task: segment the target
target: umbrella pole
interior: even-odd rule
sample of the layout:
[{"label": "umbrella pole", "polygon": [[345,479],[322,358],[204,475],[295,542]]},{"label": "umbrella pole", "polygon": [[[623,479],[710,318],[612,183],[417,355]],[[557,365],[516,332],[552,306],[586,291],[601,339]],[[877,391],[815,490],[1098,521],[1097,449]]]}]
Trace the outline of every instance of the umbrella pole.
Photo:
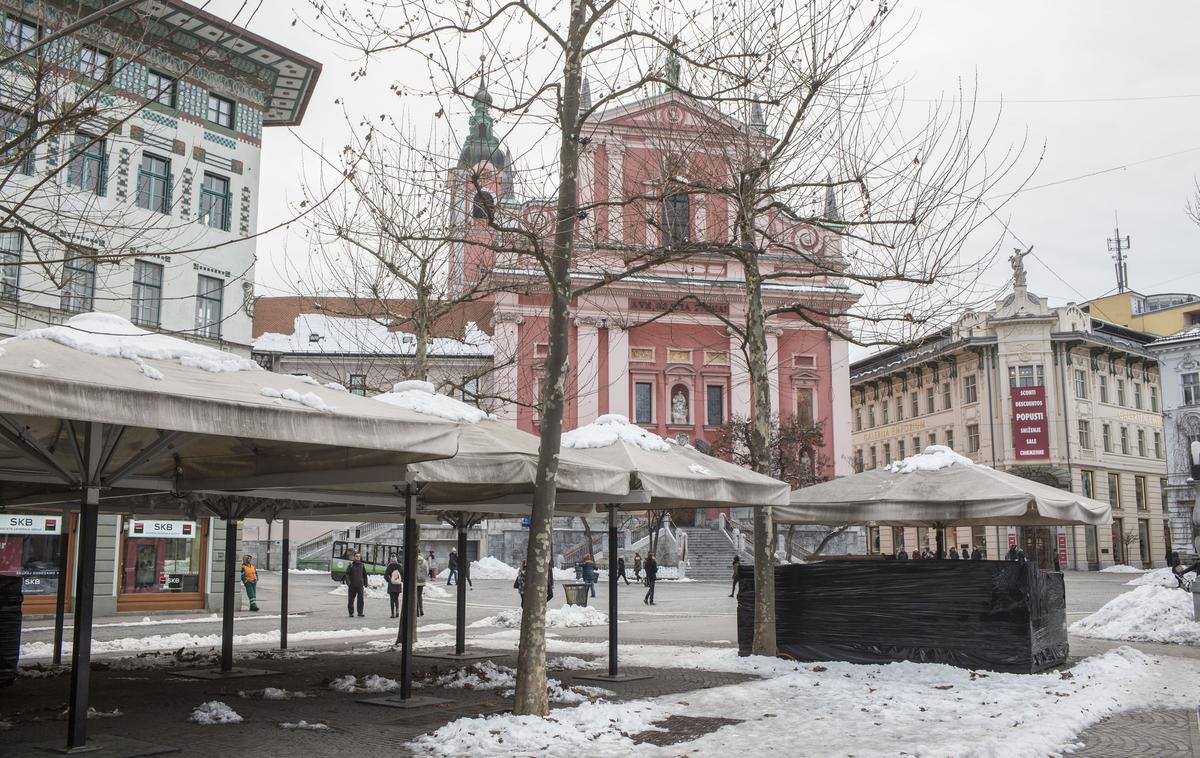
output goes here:
[{"label": "umbrella pole", "polygon": [[618,557],[617,542],[616,505],[609,504],[608,508],[609,576],[609,660],[608,673],[610,677],[616,677],[618,672],[618,631],[617,624],[618,604],[617,563]]},{"label": "umbrella pole", "polygon": [[60,665],[62,657],[61,649],[63,642],[65,622],[66,590],[70,535],[70,508],[64,508],[61,522],[61,531],[58,560],[58,573],[56,593],[56,604],[54,634],[53,664]]},{"label": "umbrella pole", "polygon": [[100,425],[88,422],[84,428],[84,486],[81,493],[79,527],[79,558],[76,578],[68,720],[67,751],[74,751],[87,746],[87,715],[89,704],[91,646],[98,516],[99,490],[97,483],[101,452]]},{"label": "umbrella pole", "polygon": [[938,525],[935,530],[936,546],[936,557],[939,561],[945,557],[944,532],[944,527]]},{"label": "umbrella pole", "polygon": [[237,523],[232,513],[226,513],[224,590],[222,617],[222,637],[220,671],[228,674],[233,668],[233,649],[234,609],[236,586],[236,569]]},{"label": "umbrella pole", "polygon": [[401,683],[400,698],[405,701],[411,697],[413,631],[416,609],[415,579],[417,571],[417,555],[419,548],[416,544],[415,522],[413,518],[413,488],[410,483],[405,489],[404,562],[404,580],[402,590],[401,636]]},{"label": "umbrella pole", "polygon": [[283,529],[281,545],[282,561],[281,593],[280,602],[281,613],[280,630],[280,650],[287,650],[288,621],[289,578],[290,570],[290,523],[288,519],[283,519]]},{"label": "umbrella pole", "polygon": [[465,522],[466,514],[460,514],[457,524],[457,546],[459,567],[458,568],[456,600],[455,654],[460,656],[465,653],[465,630],[466,596],[467,583],[464,577],[464,569],[467,559],[467,534]]}]

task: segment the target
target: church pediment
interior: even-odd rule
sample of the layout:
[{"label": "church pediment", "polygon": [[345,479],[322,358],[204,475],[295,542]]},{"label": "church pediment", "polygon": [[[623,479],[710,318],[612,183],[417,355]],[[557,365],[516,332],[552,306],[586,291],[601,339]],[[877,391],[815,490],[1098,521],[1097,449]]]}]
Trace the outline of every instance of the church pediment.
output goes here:
[{"label": "church pediment", "polygon": [[[597,127],[621,128],[651,131],[676,129],[697,132],[709,132],[715,137],[726,135],[744,135],[746,127],[743,123],[709,107],[683,97],[674,92],[640,101],[608,111],[600,115]],[[764,139],[769,139],[757,132]]]}]

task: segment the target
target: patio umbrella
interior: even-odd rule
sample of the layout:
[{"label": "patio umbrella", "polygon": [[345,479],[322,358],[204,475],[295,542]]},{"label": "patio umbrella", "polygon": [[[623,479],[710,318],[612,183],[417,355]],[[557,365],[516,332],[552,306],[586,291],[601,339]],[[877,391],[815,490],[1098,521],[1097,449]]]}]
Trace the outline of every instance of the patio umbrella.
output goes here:
[{"label": "patio umbrella", "polygon": [[785,483],[700,452],[692,447],[666,440],[632,423],[625,416],[610,414],[601,416],[594,422],[566,433],[562,437],[563,448],[597,461],[627,469],[631,476],[631,495],[641,494],[640,502],[613,500],[604,501],[608,511],[609,547],[609,667],[607,675],[586,678],[614,681],[645,678],[619,675],[617,665],[618,634],[617,629],[616,510],[670,509],[708,507],[780,506],[787,503],[789,486]]},{"label": "patio umbrella", "polygon": [[[139,329],[117,315],[92,313],[75,316],[65,324],[40,329],[0,342],[0,474],[5,499],[21,500],[50,488],[68,488],[80,492],[79,556],[68,727],[68,749],[85,747],[97,517],[101,489],[123,488],[175,492],[261,491],[271,498],[286,497],[303,488],[354,482],[403,482],[406,464],[455,453],[458,429],[442,420],[396,408],[380,411],[378,404],[308,379],[268,373],[251,361],[215,349]],[[226,603],[230,603],[233,570],[227,550]],[[229,524],[227,536],[236,539],[236,525]]]}]

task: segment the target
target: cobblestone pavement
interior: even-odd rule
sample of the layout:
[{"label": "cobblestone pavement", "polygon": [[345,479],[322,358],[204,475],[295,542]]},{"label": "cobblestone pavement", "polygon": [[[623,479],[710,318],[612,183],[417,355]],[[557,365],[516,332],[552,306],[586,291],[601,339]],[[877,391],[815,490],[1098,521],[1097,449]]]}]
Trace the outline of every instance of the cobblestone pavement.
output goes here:
[{"label": "cobblestone pavement", "polygon": [[1200,721],[1196,708],[1181,710],[1126,712],[1104,720],[1083,733],[1078,739],[1085,747],[1071,754],[1077,758],[1200,758]]}]

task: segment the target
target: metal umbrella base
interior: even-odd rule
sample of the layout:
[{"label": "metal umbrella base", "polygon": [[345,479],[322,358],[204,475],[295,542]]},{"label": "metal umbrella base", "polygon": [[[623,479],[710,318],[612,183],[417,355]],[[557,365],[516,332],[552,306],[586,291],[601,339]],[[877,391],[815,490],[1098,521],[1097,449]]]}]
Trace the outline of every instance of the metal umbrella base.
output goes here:
[{"label": "metal umbrella base", "polygon": [[413,709],[440,706],[454,703],[454,701],[432,696],[412,696],[405,698],[398,695],[393,695],[384,697],[359,699],[355,702],[400,709]]},{"label": "metal umbrella base", "polygon": [[438,652],[414,653],[414,657],[441,660],[468,661],[495,658],[506,654],[499,651],[488,652],[480,651],[465,651],[461,653],[453,652]]},{"label": "metal umbrella base", "polygon": [[136,758],[180,752],[180,748],[152,743],[111,734],[89,736],[86,745],[73,748],[64,747],[60,740],[31,746],[36,750],[46,753],[64,755],[84,755],[108,758]]},{"label": "metal umbrella base", "polygon": [[172,671],[172,675],[193,679],[208,680],[215,680],[245,678],[274,675],[281,673],[273,670],[237,667],[227,671],[219,669],[199,669]]}]

